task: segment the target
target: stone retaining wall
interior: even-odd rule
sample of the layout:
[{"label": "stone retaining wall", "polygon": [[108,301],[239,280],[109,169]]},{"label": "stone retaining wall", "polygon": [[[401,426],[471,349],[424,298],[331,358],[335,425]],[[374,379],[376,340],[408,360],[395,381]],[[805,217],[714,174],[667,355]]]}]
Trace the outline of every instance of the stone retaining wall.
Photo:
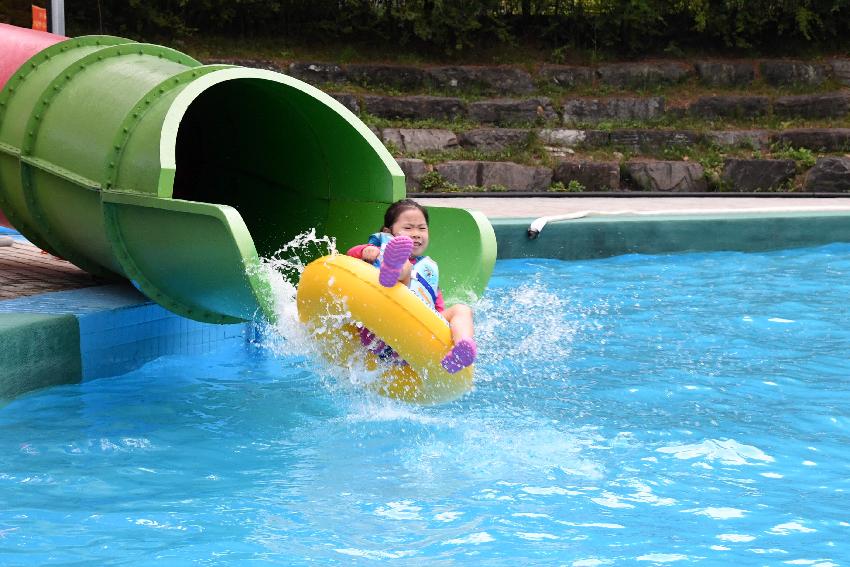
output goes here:
[{"label": "stone retaining wall", "polygon": [[770,97],[766,96],[722,95],[700,97],[684,106],[667,109],[664,97],[634,97],[570,98],[554,101],[547,97],[537,97],[522,99],[491,99],[469,102],[459,98],[417,95],[400,97],[373,95],[358,96],[346,93],[332,93],[334,97],[356,113],[362,111],[379,118],[409,120],[448,120],[465,119],[483,124],[518,125],[541,124],[560,125],[576,125],[615,122],[653,121],[667,116],[679,118],[685,115],[699,119],[711,120],[719,118],[744,119],[756,119],[774,115],[781,118],[826,119],[842,119],[850,113],[850,93],[841,91],[823,94]]},{"label": "stone retaining wall", "polygon": [[590,124],[605,121],[651,120],[669,115],[673,117],[689,116],[701,119],[731,118],[750,119],[773,115],[783,118],[829,119],[845,117],[850,111],[850,94],[843,91],[815,94],[784,96],[725,95],[703,96],[684,105],[668,108],[664,97],[652,96],[565,97],[554,100],[549,97],[533,96],[543,88],[574,89],[582,86],[633,90],[660,87],[693,78],[700,84],[711,87],[745,88],[759,79],[774,87],[802,86],[816,88],[827,85],[829,81],[850,87],[850,59],[834,59],[824,62],[810,62],[797,60],[662,62],[619,63],[588,67],[557,65],[540,65],[532,71],[518,67],[446,66],[426,67],[368,64],[293,63],[283,64],[268,60],[227,59],[214,61],[275,70],[316,85],[353,85],[411,93],[437,90],[447,95],[453,91],[499,97],[471,102],[452,96],[402,96],[358,95],[341,92],[332,95],[355,113],[365,112],[381,118],[419,120],[465,118],[487,124],[553,123]]},{"label": "stone retaining wall", "polygon": [[586,150],[612,148],[637,152],[652,153],[671,148],[685,148],[700,144],[709,144],[724,148],[742,148],[763,150],[771,146],[808,149],[817,152],[850,152],[850,128],[822,128],[792,129],[773,132],[766,130],[714,131],[618,129],[612,130],[583,130],[562,128],[526,129],[504,128],[481,128],[457,134],[447,129],[383,128],[374,130],[377,136],[385,143],[407,153],[444,150],[459,146],[484,151],[500,151],[519,146],[537,139],[556,153],[562,149],[582,149]]},{"label": "stone retaining wall", "polygon": [[287,64],[269,60],[221,59],[208,61],[216,63],[231,63],[275,70],[317,85],[348,83],[365,87],[389,88],[409,92],[417,92],[427,89],[501,95],[521,95],[533,93],[545,84],[555,88],[570,89],[595,85],[623,89],[645,89],[674,84],[693,78],[701,84],[714,87],[745,87],[760,79],[772,86],[820,86],[831,80],[850,86],[850,59],[837,58],[821,62],[794,60],[701,60],[692,62],[670,61],[603,64],[595,67],[564,65],[541,65],[530,70],[526,67],[504,66],[489,67],[477,66],[416,66],[369,64],[339,64],[316,62],[295,62]]},{"label": "stone retaining wall", "polygon": [[[448,130],[384,128],[375,131],[385,144],[410,154],[462,147],[488,151],[497,151],[520,147],[535,137],[547,144],[554,156],[562,149],[567,157],[573,148],[586,150],[608,147],[629,151],[651,153],[674,147],[686,148],[698,144],[713,144],[721,148],[746,147],[761,150],[772,146],[810,149],[815,152],[850,152],[850,129],[799,129],[776,132],[760,130],[694,132],[690,131],[640,130],[621,130],[605,131],[558,129],[528,130],[520,129],[484,128],[456,134]],[[586,191],[633,190],[700,192],[710,190],[703,168],[694,162],[641,159],[625,163],[582,159],[574,156],[559,159],[553,168],[532,167],[508,162],[498,167],[492,162],[470,161],[450,161],[431,167],[422,159],[402,158],[398,160],[407,177],[409,191],[418,191],[424,174],[434,170],[450,183],[462,187],[486,187],[491,185],[507,191],[545,191],[554,183],[578,182]],[[795,162],[789,159],[748,159],[728,158],[716,184],[723,191],[768,191],[787,190],[798,175]],[[850,190],[850,157],[828,157],[820,160],[802,179],[804,190],[814,192],[841,192]]]},{"label": "stone retaining wall", "polygon": [[[234,63],[278,70],[315,83],[354,83],[366,86],[389,86],[403,90],[420,90],[432,85],[459,89],[469,87],[485,93],[528,95],[524,98],[491,98],[470,102],[459,97],[418,95],[392,96],[338,92],[331,95],[356,114],[366,113],[379,118],[405,120],[465,120],[503,126],[558,125],[578,126],[609,122],[634,122],[687,117],[700,120],[730,119],[753,120],[771,116],[783,119],[841,119],[850,114],[850,92],[844,90],[815,94],[767,96],[729,94],[702,96],[671,107],[663,96],[550,97],[534,96],[535,84],[526,70],[504,67],[436,67],[428,68],[380,65],[341,65],[318,63],[296,63],[280,66],[271,61],[228,60]],[[772,84],[783,85],[803,84],[820,86],[829,78],[850,86],[850,59],[835,59],[825,64],[796,61],[699,61],[690,66],[683,63],[632,63],[605,65],[595,68],[543,65],[537,71],[537,77],[565,86],[597,81],[625,88],[672,83],[693,75],[707,85],[732,85],[745,86],[759,75]]]},{"label": "stone retaining wall", "polygon": [[[230,60],[225,62],[276,70],[317,85],[347,85],[397,91],[399,96],[340,92],[330,94],[353,112],[391,120],[464,122],[464,131],[432,128],[371,128],[390,149],[408,155],[461,148],[494,153],[543,144],[555,160],[543,160],[552,167],[480,160],[453,160],[428,166],[422,159],[399,158],[410,190],[418,190],[425,175],[435,173],[459,188],[471,187],[505,191],[547,191],[551,188],[594,191],[618,190],[692,192],[711,190],[738,191],[777,191],[795,187],[814,192],[850,192],[850,156],[822,156],[808,172],[801,172],[794,160],[727,158],[719,174],[713,173],[711,182],[700,164],[690,161],[634,159],[624,161],[619,153],[599,161],[576,157],[576,152],[606,149],[641,155],[669,155],[668,150],[676,148],[678,154],[696,145],[749,149],[763,151],[782,146],[835,154],[850,152],[850,128],[804,128],[772,132],[767,130],[675,130],[659,128],[664,119],[690,118],[708,123],[718,119],[758,120],[765,118],[820,120],[845,119],[850,113],[850,89],[834,90],[836,84],[850,86],[850,58],[816,62],[794,60],[674,61],[604,64],[599,66],[541,65],[536,67],[420,66],[360,64],[295,63],[281,65],[273,61]],[[597,97],[569,95],[569,91],[653,89],[688,81],[710,87],[739,89],[742,93],[757,80],[774,87],[800,87],[833,91],[795,95],[711,94],[669,104],[665,97],[618,94]],[[601,129],[597,123],[646,123],[646,128]],[[415,94],[425,92],[452,95],[454,91],[484,97],[470,102],[466,97]],[[482,126],[468,131],[471,122]],[[541,91],[554,96],[538,96]]]},{"label": "stone retaining wall", "polygon": [[[783,159],[744,159],[730,158],[726,160],[719,181],[719,187],[711,188],[702,165],[690,161],[634,160],[623,163],[586,160],[560,160],[554,168],[524,165],[508,162],[464,161],[449,161],[430,166],[420,159],[398,158],[398,162],[405,173],[409,192],[420,191],[423,177],[433,171],[461,190],[474,190],[537,192],[548,192],[554,183],[562,183],[565,189],[572,182],[577,182],[583,191],[608,191],[699,192],[713,191],[732,192],[757,192],[786,190],[798,174],[794,160]],[[802,189],[807,192],[839,193],[850,192],[850,157],[822,157],[809,171],[802,173]]]}]

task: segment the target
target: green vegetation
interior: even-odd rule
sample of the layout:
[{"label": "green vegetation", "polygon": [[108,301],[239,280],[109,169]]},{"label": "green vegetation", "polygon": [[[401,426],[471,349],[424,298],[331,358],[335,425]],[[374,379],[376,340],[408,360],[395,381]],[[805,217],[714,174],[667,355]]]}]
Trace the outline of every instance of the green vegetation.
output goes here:
[{"label": "green vegetation", "polygon": [[503,185],[478,186],[472,185],[462,187],[447,180],[438,171],[430,171],[423,176],[420,181],[420,191],[424,193],[433,192],[449,193],[464,192],[506,192],[508,189]]},{"label": "green vegetation", "polygon": [[[595,62],[612,57],[651,55],[682,57],[695,50],[750,54],[797,54],[821,50],[832,52],[846,48],[850,34],[850,0],[700,0],[691,2],[667,0],[387,0],[313,0],[305,3],[292,0],[205,0],[176,2],[172,0],[99,0],[95,2],[65,2],[69,34],[106,33],[167,42],[211,35],[240,40],[247,38],[275,38],[276,49],[290,51],[301,45],[315,45],[317,37],[335,51],[335,60],[354,60],[364,55],[389,53],[397,61],[418,53],[430,58],[461,59],[471,56],[486,63],[528,61],[530,52],[541,53],[551,62]],[[13,0],[0,0],[0,19],[20,25],[29,25],[28,6]]]},{"label": "green vegetation", "polygon": [[798,173],[804,171],[815,165],[816,161],[816,155],[810,149],[804,148],[794,148],[786,146],[775,146],[772,148],[772,156],[776,159],[790,159],[795,161]]},{"label": "green vegetation", "polygon": [[577,180],[570,180],[568,184],[565,185],[562,181],[558,181],[551,184],[548,190],[550,192],[582,192],[586,190],[586,188],[582,183]]}]

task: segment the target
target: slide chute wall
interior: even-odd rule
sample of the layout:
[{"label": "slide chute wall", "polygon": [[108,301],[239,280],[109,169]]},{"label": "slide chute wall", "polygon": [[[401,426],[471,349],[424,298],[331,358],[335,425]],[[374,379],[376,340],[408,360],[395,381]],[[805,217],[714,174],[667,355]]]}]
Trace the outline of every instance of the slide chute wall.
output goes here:
[{"label": "slide chute wall", "polygon": [[[379,228],[386,204],[405,196],[403,174],[391,155],[360,120],[330,96],[298,80],[269,71],[224,65],[203,65],[185,54],[163,47],[103,35],[64,39],[44,34],[57,41],[38,48],[10,74],[0,96],[0,208],[15,227],[38,246],[98,276],[131,279],[146,295],[174,312],[201,321],[224,323],[275,315],[268,281],[260,269],[260,256],[268,256],[300,232],[315,227],[318,233],[337,236],[340,249],[361,241]],[[433,239],[432,256],[446,262],[444,286],[449,297],[481,293],[495,261],[495,239],[490,225],[481,215],[456,209],[433,208],[433,222],[445,227]],[[5,54],[9,26],[0,27],[0,50]]]}]

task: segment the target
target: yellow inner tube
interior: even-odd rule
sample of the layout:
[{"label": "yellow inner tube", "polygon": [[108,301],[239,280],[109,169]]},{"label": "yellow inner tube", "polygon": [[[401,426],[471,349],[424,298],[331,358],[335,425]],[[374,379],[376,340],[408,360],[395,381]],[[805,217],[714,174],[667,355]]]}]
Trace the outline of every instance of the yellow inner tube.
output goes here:
[{"label": "yellow inner tube", "polygon": [[[421,301],[404,285],[398,284],[391,288],[382,287],[378,281],[378,270],[364,261],[344,255],[333,255],[320,258],[310,263],[303,272],[297,289],[297,302],[299,317],[309,328],[326,358],[336,362],[348,360],[352,356],[365,357],[368,369],[384,369],[379,378],[368,386],[378,393],[402,401],[424,404],[437,404],[455,399],[472,389],[474,371],[472,365],[454,374],[447,373],[440,363],[453,345],[450,329],[445,320]],[[409,364],[403,365],[385,363],[361,347],[356,323],[361,323],[396,351]]]}]

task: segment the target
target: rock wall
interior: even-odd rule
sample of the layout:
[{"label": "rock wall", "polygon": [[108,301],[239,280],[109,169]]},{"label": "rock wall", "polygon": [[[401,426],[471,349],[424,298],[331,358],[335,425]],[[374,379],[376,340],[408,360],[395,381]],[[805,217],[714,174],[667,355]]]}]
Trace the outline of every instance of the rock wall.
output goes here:
[{"label": "rock wall", "polygon": [[[805,149],[819,154],[844,154],[850,146],[850,102],[850,58],[837,58],[825,61],[779,60],[734,60],[656,61],[580,66],[569,65],[505,66],[421,66],[230,60],[224,61],[279,71],[327,89],[343,106],[371,121],[463,123],[457,130],[441,128],[372,127],[376,134],[398,157],[411,191],[419,190],[423,179],[442,178],[450,187],[506,191],[546,191],[551,190],[688,192],[717,191],[772,191],[796,189],[814,192],[850,192],[850,156],[820,155],[813,166],[769,155],[777,148]],[[743,148],[753,154],[726,156],[710,175],[696,160],[665,158],[669,154],[683,154],[699,148],[716,148],[720,153]],[[546,156],[531,164],[509,162],[512,151],[528,146],[543,147]],[[769,129],[757,127],[767,121],[774,125],[786,120],[796,124],[825,124],[821,127]],[[686,82],[688,96],[668,100],[670,90]],[[452,158],[453,154],[499,156],[500,161]],[[754,124],[744,129],[714,129],[713,123]],[[699,124],[694,130],[658,126],[662,124]],[[610,128],[612,124],[635,124],[629,128]],[[443,156],[440,164],[427,155]],[[747,91],[758,84],[757,95]]]}]

